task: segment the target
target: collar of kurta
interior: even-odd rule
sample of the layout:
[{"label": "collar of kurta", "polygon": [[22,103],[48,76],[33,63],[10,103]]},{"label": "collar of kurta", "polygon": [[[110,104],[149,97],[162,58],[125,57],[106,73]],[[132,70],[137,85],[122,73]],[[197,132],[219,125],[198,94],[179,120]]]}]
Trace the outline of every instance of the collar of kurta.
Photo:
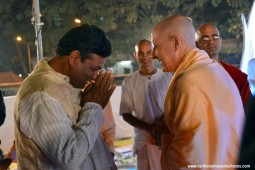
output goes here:
[{"label": "collar of kurta", "polygon": [[[81,109],[81,106],[79,105],[80,101],[81,93],[81,89],[75,88],[69,83],[69,77],[65,75],[59,73],[52,69],[48,64],[48,60],[46,59],[42,59],[36,66],[31,74],[22,84],[22,90],[20,90],[20,94],[21,98],[32,94],[37,91],[43,91],[48,93],[49,94],[59,102],[63,107],[68,115],[68,116],[74,125],[76,125],[77,121],[78,115]],[[32,86],[30,85],[33,84]]]}]

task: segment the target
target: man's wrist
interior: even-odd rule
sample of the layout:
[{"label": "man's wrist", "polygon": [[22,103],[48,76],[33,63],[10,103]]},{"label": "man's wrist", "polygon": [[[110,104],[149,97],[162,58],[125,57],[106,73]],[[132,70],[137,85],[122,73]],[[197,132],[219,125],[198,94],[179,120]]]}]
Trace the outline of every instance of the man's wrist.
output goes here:
[{"label": "man's wrist", "polygon": [[145,130],[150,133],[152,132],[153,126],[154,125],[148,125]]}]

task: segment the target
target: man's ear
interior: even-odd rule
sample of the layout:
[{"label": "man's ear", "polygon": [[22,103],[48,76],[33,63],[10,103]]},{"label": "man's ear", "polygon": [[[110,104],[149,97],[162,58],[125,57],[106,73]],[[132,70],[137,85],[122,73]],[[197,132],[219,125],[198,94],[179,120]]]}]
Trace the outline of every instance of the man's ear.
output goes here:
[{"label": "man's ear", "polygon": [[78,64],[81,60],[80,56],[80,52],[77,50],[75,50],[71,52],[68,58],[69,60],[70,65],[73,66],[77,65],[77,62]]},{"label": "man's ear", "polygon": [[174,42],[174,46],[175,52],[180,46],[181,42],[181,38],[178,36],[172,36],[172,38]]},{"label": "man's ear", "polygon": [[134,50],[132,57],[135,59],[137,59],[136,52]]},{"label": "man's ear", "polygon": [[195,41],[196,47],[199,48],[198,43],[198,41]]}]

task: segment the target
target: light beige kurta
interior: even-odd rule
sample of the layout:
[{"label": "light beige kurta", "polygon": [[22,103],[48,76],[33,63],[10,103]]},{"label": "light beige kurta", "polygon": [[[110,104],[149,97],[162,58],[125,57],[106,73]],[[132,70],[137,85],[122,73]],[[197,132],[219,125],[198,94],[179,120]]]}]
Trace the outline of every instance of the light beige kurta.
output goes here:
[{"label": "light beige kurta", "polygon": [[[187,165],[235,165],[237,159],[239,144],[242,128],[244,113],[241,97],[235,84],[226,71],[216,62],[210,59],[205,52],[195,49],[186,55],[188,56],[177,69],[166,96],[165,103],[165,120],[170,133],[162,136],[163,144],[161,162],[163,170],[178,169],[189,169]],[[230,168],[225,168],[229,170]]]},{"label": "light beige kurta", "polygon": [[113,164],[112,157],[108,151],[103,140],[100,135],[99,131],[103,121],[102,107],[97,103],[89,102],[85,103],[83,107],[79,106],[80,100],[81,89],[74,88],[69,82],[69,77],[56,72],[49,66],[47,59],[42,59],[37,65],[30,76],[24,80],[16,97],[15,106],[15,120],[14,124],[15,128],[15,140],[18,165],[18,170],[72,170],[92,170],[111,169]]}]

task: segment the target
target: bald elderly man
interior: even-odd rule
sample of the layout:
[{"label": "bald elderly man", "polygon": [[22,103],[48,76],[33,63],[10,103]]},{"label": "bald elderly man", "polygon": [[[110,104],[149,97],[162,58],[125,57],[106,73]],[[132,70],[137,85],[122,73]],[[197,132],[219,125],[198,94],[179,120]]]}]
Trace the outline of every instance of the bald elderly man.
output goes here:
[{"label": "bald elderly man", "polygon": [[227,63],[224,62],[219,59],[219,54],[221,50],[222,40],[220,33],[218,29],[214,24],[210,23],[206,23],[201,25],[197,28],[195,36],[196,40],[196,44],[198,48],[207,52],[210,58],[215,60],[221,65],[222,65],[232,78],[237,86],[243,102],[244,106],[246,105],[248,99],[251,94],[250,88],[249,87],[249,83],[247,79],[247,74],[246,74],[236,67]]},{"label": "bald elderly man", "polygon": [[236,164],[241,133],[243,124],[244,112],[240,95],[238,90],[235,84],[227,72],[216,61],[211,59],[206,52],[196,48],[195,39],[195,30],[190,20],[183,16],[170,16],[157,24],[152,31],[152,39],[154,46],[153,54],[161,63],[164,72],[174,72],[174,76],[166,94],[164,107],[165,133],[161,136],[163,147],[162,145],[161,165],[164,170],[180,169],[197,168],[195,169],[219,168],[224,169],[224,167],[215,167],[215,165],[223,166],[225,165]]}]

